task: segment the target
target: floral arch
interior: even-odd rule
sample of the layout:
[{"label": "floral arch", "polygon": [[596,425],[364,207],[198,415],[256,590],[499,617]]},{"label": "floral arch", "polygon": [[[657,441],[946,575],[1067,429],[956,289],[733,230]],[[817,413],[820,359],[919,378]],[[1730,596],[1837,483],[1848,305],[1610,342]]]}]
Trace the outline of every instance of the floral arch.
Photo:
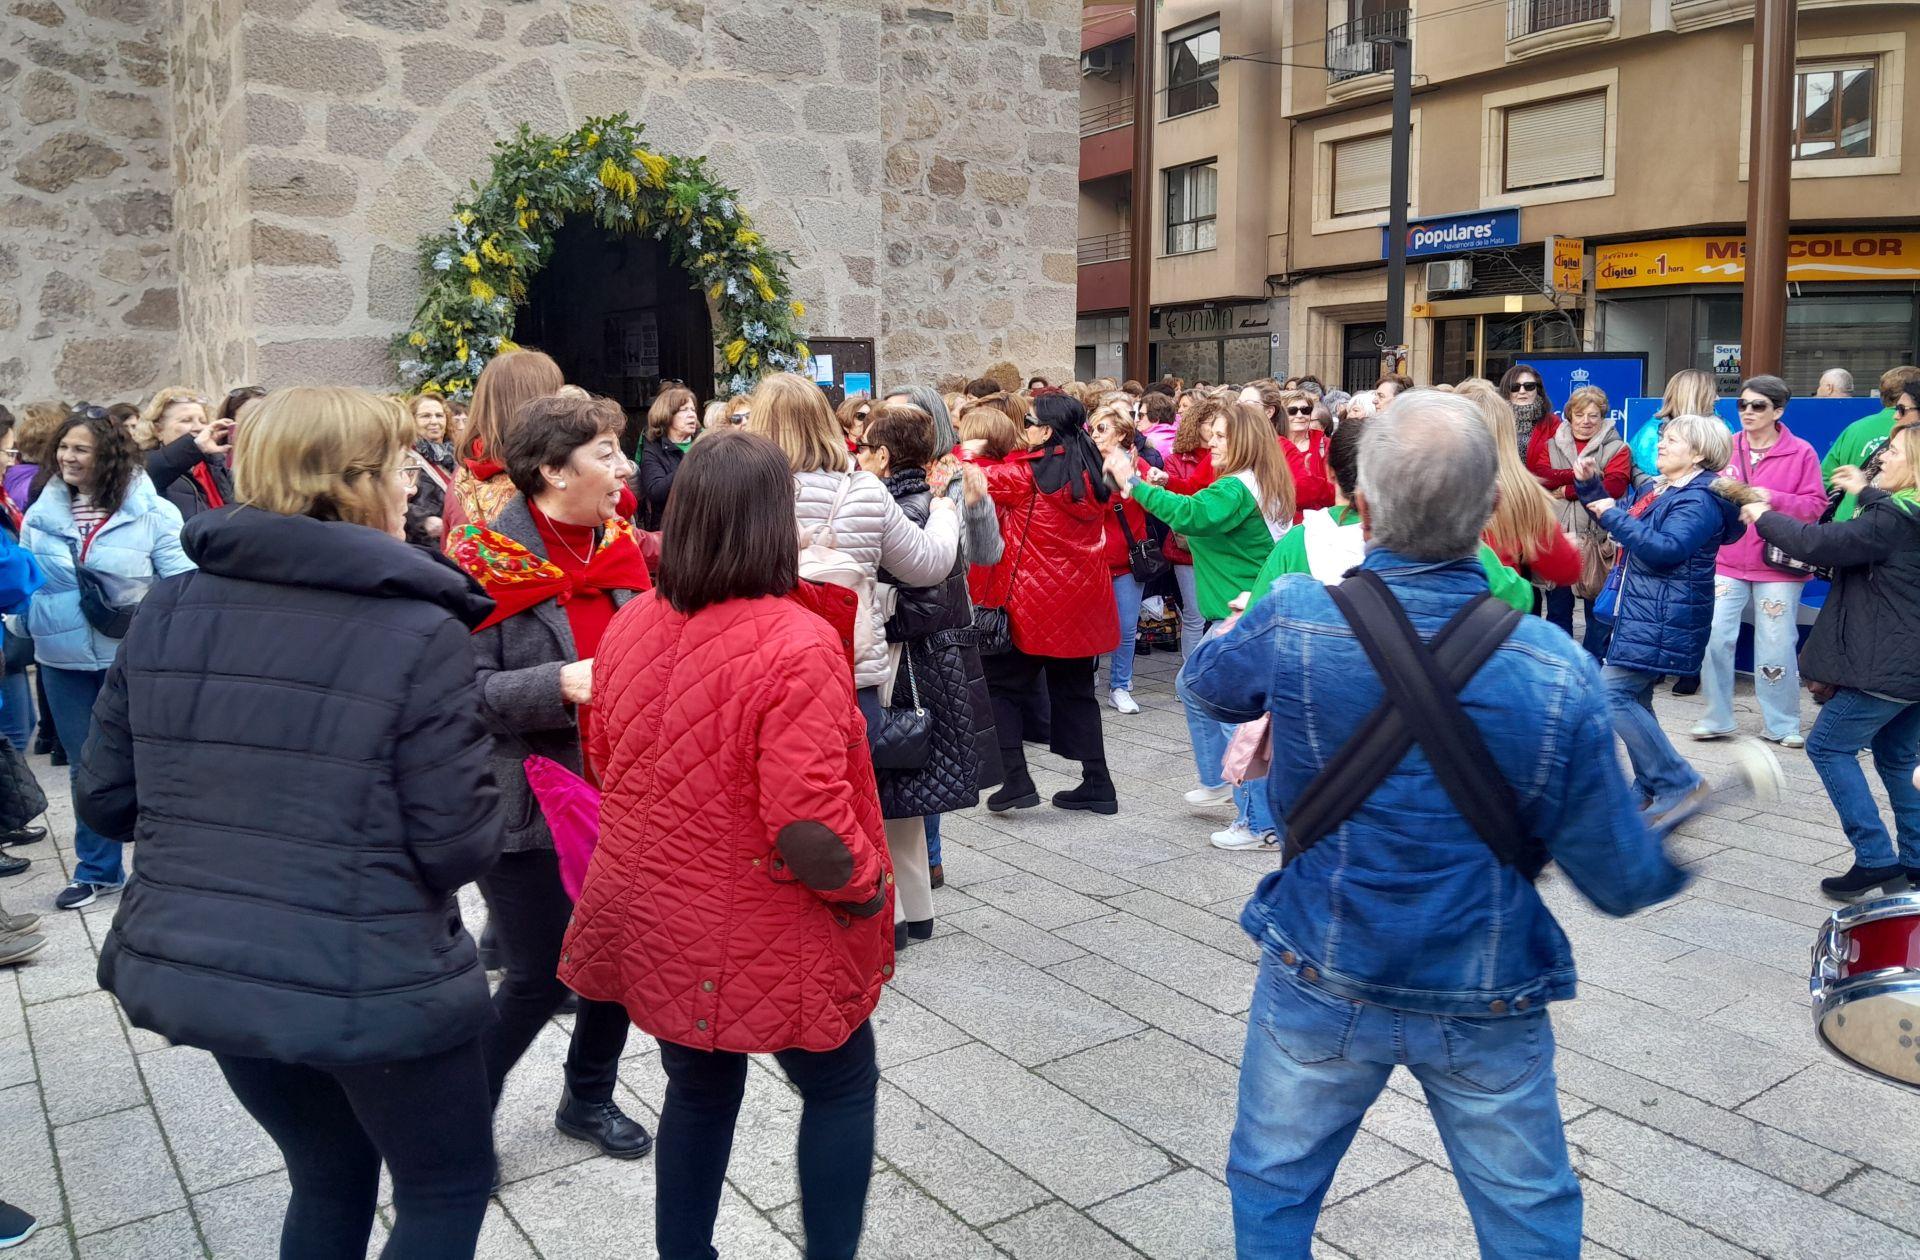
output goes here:
[{"label": "floral arch", "polygon": [[497,142],[490,178],[454,209],[451,229],[421,239],[420,258],[426,290],[409,330],[395,338],[393,352],[400,378],[409,389],[465,394],[492,356],[516,348],[510,336],[529,281],[550,258],[553,231],[569,217],[585,213],[607,230],[645,233],[668,244],[671,260],[695,279],[716,307],[716,340],[726,367],[716,382],[729,393],[744,393],[766,372],[801,369],[810,353],[796,326],[805,306],[791,298],[785,272],[791,257],[766,245],[733,192],[707,174],[705,159],[658,154],[643,146],[641,125],[620,114],[589,120],[572,134],[557,138],[533,134],[523,123],[514,138]]}]

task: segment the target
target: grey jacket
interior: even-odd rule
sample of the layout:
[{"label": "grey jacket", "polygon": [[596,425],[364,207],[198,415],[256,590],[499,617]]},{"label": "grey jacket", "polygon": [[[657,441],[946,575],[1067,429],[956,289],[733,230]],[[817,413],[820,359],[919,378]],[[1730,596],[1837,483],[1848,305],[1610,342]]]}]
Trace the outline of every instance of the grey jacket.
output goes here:
[{"label": "grey jacket", "polygon": [[[880,480],[867,472],[833,473],[821,471],[796,474],[796,517],[803,547],[815,529],[825,524],[844,476],[854,478],[833,522],[834,546],[851,556],[873,576],[883,566],[908,586],[929,586],[943,579],[956,561],[960,528],[957,514],[935,514],[923,530],[906,517]],[[855,663],[855,686],[861,688],[881,686],[888,676],[884,620],[877,603],[870,606],[873,649]]]},{"label": "grey jacket", "polygon": [[[527,781],[523,761],[532,754],[542,755],[580,774],[585,771],[576,709],[561,697],[560,669],[579,658],[565,611],[551,598],[473,635],[483,720],[495,736],[492,769],[499,791],[506,832],[501,851],[512,852],[552,848],[552,838]],[[549,555],[522,494],[516,493],[490,526],[544,559]],[[616,606],[625,604],[632,592],[614,592]]]}]

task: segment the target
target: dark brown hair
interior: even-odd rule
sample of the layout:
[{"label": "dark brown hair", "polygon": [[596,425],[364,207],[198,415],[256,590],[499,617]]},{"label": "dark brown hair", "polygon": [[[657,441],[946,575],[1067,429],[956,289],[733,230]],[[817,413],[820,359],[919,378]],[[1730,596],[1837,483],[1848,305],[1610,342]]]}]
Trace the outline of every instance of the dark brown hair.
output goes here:
[{"label": "dark brown hair", "polygon": [[963,392],[972,397],[983,398],[1004,392],[1000,384],[990,377],[980,377],[968,382]]},{"label": "dark brown hair", "polygon": [[892,470],[896,472],[909,467],[925,467],[933,458],[935,450],[935,436],[932,418],[916,406],[882,405],[871,412],[861,441],[868,447],[883,447],[889,451]]},{"label": "dark brown hair", "polygon": [[522,404],[514,414],[498,456],[516,488],[531,499],[545,487],[541,468],[564,466],[575,451],[604,434],[620,435],[626,418],[619,406],[606,398],[555,395],[536,397]]},{"label": "dark brown hair", "polygon": [[1341,423],[1329,441],[1327,459],[1328,467],[1342,495],[1350,501],[1356,490],[1360,456],[1360,447],[1367,421],[1363,418],[1354,418]]},{"label": "dark brown hair", "polygon": [[1144,419],[1146,423],[1158,424],[1173,423],[1177,408],[1173,397],[1156,389],[1151,389],[1140,399],[1145,411]]},{"label": "dark brown hair", "polygon": [[690,449],[676,474],[664,513],[660,567],[655,579],[659,594],[677,611],[687,615],[721,601],[786,595],[797,583],[798,542],[795,531],[793,475],[786,455],[772,440],[737,428],[709,432]]},{"label": "dark brown hair", "polygon": [[89,406],[71,413],[53,433],[46,445],[47,456],[34,480],[40,488],[59,478],[57,451],[66,434],[76,428],[87,428],[95,443],[92,470],[95,485],[91,495],[92,503],[110,517],[120,509],[136,476],[144,472],[145,459],[128,434],[102,407]]}]

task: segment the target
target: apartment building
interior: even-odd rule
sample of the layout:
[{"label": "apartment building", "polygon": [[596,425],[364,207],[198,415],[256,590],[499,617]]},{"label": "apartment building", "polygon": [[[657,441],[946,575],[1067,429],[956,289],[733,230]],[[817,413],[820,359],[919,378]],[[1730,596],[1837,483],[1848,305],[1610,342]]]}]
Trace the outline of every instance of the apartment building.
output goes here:
[{"label": "apartment building", "polygon": [[[1411,374],[1426,382],[1496,375],[1529,352],[1572,349],[1645,352],[1651,381],[1684,367],[1721,367],[1738,354],[1751,74],[1751,0],[1295,0],[1286,4],[1189,12],[1170,2],[1154,58],[1158,73],[1181,72],[1176,21],[1218,24],[1217,113],[1240,124],[1184,127],[1182,113],[1156,120],[1154,303],[1157,371],[1183,361],[1184,334],[1200,323],[1226,341],[1264,313],[1274,369],[1364,385],[1377,371],[1384,335],[1392,50],[1380,37],[1409,37],[1415,78],[1409,200],[1414,227],[1407,299]],[[1920,27],[1920,4],[1802,1],[1798,32],[1787,363],[1791,383],[1808,390],[1826,366],[1846,366],[1865,376],[1920,355],[1920,200],[1904,177],[1903,136],[1920,121],[1920,95],[1905,91],[1904,54]],[[1082,357],[1104,312],[1081,267]],[[1212,189],[1211,247],[1181,225]],[[1099,181],[1086,182],[1085,147],[1083,139],[1082,262]],[[1180,99],[1163,77],[1156,100]]]}]

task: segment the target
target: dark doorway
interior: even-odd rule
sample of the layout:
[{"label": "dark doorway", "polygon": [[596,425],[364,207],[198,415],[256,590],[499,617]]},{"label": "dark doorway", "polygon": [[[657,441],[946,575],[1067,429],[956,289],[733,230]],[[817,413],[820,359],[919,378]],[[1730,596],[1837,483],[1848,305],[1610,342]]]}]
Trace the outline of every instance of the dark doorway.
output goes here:
[{"label": "dark doorway", "polygon": [[703,404],[712,397],[714,349],[707,301],[686,272],[671,263],[667,244],[643,236],[612,233],[586,218],[564,223],[554,234],[554,249],[545,267],[535,276],[516,322],[514,340],[553,355],[570,383],[617,400],[629,413],[627,443],[630,452],[641,433],[646,409],[665,381],[682,381]]}]

